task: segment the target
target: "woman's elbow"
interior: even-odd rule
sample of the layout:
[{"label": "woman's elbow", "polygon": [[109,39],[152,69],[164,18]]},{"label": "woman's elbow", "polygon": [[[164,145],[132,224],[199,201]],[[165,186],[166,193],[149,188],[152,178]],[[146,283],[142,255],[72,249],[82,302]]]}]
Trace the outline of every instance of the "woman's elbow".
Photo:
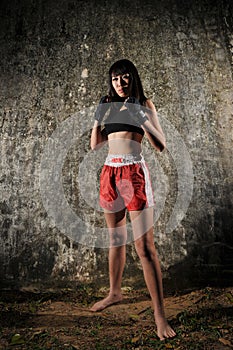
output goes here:
[{"label": "woman's elbow", "polygon": [[90,147],[92,151],[96,150],[98,144],[93,142],[91,142],[90,145]]},{"label": "woman's elbow", "polygon": [[105,141],[100,141],[102,142],[91,142],[90,145],[92,151],[95,151],[101,148],[105,143]]},{"label": "woman's elbow", "polygon": [[162,139],[158,140],[156,138],[152,144],[156,150],[160,151],[158,152],[163,152],[166,148],[166,143],[165,139],[161,140]]},{"label": "woman's elbow", "polygon": [[166,147],[166,142],[164,139],[160,146],[160,152],[164,152],[162,151],[166,150],[167,146]]}]

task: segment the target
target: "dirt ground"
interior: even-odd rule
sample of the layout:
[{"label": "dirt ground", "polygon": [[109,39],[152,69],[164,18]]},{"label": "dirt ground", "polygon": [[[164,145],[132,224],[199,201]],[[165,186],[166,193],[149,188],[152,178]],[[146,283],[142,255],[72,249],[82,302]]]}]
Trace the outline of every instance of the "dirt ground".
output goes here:
[{"label": "dirt ground", "polygon": [[73,290],[68,288],[57,291],[50,290],[45,292],[34,291],[26,289],[16,292],[4,290],[0,292],[0,349],[31,350],[63,349],[67,350],[84,349],[88,350],[95,349],[142,349],[146,349],[209,350],[233,349],[233,288],[207,288],[165,298],[166,315],[170,323],[176,329],[177,335],[173,340],[160,341],[156,335],[155,328],[149,295],[145,289],[136,290],[129,287],[124,287],[124,300],[120,303],[112,306],[101,312],[95,313],[89,311],[90,306],[96,301],[107,295],[107,290],[103,289],[97,291],[87,286]]}]

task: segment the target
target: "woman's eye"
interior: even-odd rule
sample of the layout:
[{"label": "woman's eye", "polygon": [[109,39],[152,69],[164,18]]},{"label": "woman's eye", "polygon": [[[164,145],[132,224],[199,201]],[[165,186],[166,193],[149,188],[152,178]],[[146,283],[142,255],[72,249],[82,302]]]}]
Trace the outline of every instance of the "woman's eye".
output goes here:
[{"label": "woman's eye", "polygon": [[129,74],[126,74],[121,77],[124,79],[129,79]]}]

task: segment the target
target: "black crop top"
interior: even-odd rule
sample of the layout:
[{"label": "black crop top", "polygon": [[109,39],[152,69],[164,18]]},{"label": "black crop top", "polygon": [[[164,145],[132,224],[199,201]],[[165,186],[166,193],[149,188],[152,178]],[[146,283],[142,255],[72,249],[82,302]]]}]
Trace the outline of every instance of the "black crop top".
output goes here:
[{"label": "black crop top", "polygon": [[124,131],[136,132],[142,135],[144,135],[144,131],[139,124],[135,121],[133,119],[129,114],[127,109],[122,109],[124,110],[117,111],[113,109],[110,113],[108,117],[106,119],[104,124],[106,133],[108,135],[115,132]]}]

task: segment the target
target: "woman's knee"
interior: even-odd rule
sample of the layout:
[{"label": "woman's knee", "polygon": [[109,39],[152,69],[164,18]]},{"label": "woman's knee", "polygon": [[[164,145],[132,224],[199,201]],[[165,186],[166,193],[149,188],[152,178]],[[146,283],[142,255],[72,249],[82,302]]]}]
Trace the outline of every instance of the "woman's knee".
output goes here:
[{"label": "woman's knee", "polygon": [[135,248],[138,255],[140,259],[154,260],[156,257],[156,252],[155,248],[154,243],[149,241],[149,242],[143,239],[139,239],[135,241]]},{"label": "woman's knee", "polygon": [[127,236],[126,232],[121,231],[123,230],[116,229],[112,229],[110,233],[110,247],[113,247],[122,246],[126,244]]}]

